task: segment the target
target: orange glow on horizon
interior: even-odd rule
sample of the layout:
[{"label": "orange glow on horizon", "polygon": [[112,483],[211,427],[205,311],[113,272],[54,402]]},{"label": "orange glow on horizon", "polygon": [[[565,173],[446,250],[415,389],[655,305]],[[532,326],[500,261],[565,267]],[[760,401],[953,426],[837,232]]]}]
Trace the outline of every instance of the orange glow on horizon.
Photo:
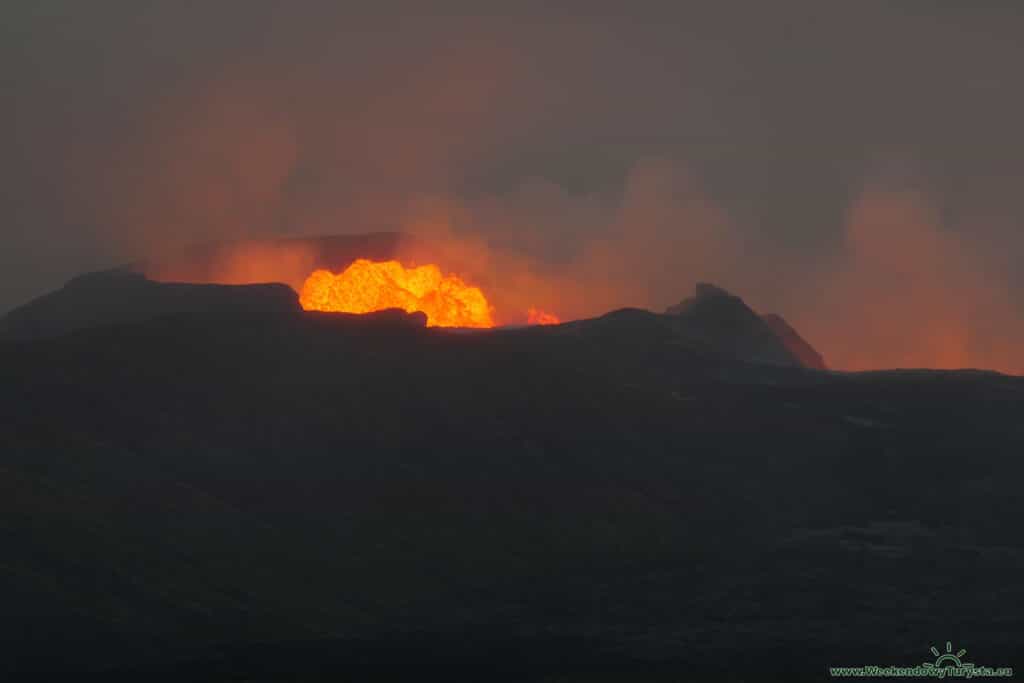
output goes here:
[{"label": "orange glow on horizon", "polygon": [[536,308],[531,307],[528,311],[528,324],[535,325],[553,325],[558,324],[562,321],[555,315]]}]

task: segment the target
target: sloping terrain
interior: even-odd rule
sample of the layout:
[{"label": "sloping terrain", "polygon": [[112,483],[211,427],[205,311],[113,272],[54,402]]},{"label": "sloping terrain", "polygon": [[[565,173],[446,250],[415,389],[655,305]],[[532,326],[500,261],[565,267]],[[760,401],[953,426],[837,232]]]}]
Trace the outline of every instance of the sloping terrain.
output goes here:
[{"label": "sloping terrain", "polygon": [[799,362],[802,366],[814,369],[824,370],[828,369],[821,354],[804,339],[799,334],[784,318],[777,314],[763,314],[761,318],[781,341],[786,348]]},{"label": "sloping terrain", "polygon": [[0,343],[0,407],[4,416],[0,457],[0,598],[5,606],[3,670],[29,681],[31,672],[94,674],[97,680],[678,680],[682,671],[713,680],[822,680],[826,665],[919,664],[931,643],[952,640],[989,665],[1018,666],[1024,562],[1021,495],[1024,381],[991,373],[918,371],[848,375],[742,362],[679,335],[663,316],[629,310],[567,325],[472,333],[422,327],[422,317],[390,312],[364,317],[290,312],[166,316],[137,324],[102,327],[31,343]]},{"label": "sloping terrain", "polygon": [[54,337],[91,327],[138,322],[176,313],[190,313],[228,315],[248,312],[279,313],[300,310],[294,290],[283,284],[226,285],[179,283],[158,283],[128,269],[114,269],[75,277],[60,289],[38,298],[0,318],[0,340],[23,340]]},{"label": "sloping terrain", "polygon": [[[381,260],[394,258],[400,247],[413,248],[417,242],[410,236],[392,232],[257,240],[196,245],[157,259],[77,276],[63,286],[0,316],[0,340],[48,338],[96,326],[137,322],[179,313],[226,314],[245,312],[281,312],[298,310],[297,295],[287,284],[279,282],[279,275],[300,265],[304,274],[318,268],[340,270],[359,257]],[[216,285],[224,275],[262,284]]]},{"label": "sloping terrain", "polygon": [[697,283],[695,295],[667,309],[665,314],[679,333],[712,349],[754,362],[825,369],[823,358],[778,315],[762,316],[753,311],[742,299],[712,284]]}]

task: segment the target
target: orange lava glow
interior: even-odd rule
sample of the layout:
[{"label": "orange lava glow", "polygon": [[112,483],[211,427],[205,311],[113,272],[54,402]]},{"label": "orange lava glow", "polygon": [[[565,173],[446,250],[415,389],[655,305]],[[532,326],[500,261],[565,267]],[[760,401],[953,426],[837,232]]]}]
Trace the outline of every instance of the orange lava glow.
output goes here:
[{"label": "orange lava glow", "polygon": [[455,274],[443,275],[439,267],[432,264],[409,268],[394,260],[379,262],[359,258],[338,275],[322,269],[313,272],[306,280],[301,289],[299,300],[303,309],[330,312],[365,313],[391,308],[399,308],[409,312],[420,311],[427,314],[427,326],[488,328],[494,326],[493,309],[480,289],[465,282]]},{"label": "orange lava glow", "polygon": [[530,308],[528,311],[528,324],[535,325],[549,325],[558,324],[562,321],[555,315],[536,308]]}]

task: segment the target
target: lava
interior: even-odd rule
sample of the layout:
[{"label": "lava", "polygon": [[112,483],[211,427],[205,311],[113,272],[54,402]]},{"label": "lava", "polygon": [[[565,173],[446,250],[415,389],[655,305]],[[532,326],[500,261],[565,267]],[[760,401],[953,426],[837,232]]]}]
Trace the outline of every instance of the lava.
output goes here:
[{"label": "lava", "polygon": [[301,289],[299,300],[303,309],[330,312],[365,313],[391,308],[399,308],[409,312],[420,311],[427,314],[427,326],[488,328],[495,326],[492,307],[480,288],[468,284],[455,274],[444,275],[437,265],[431,264],[408,268],[395,260],[376,262],[359,258],[338,275],[323,269],[315,270],[306,280]]},{"label": "lava", "polygon": [[528,311],[528,324],[535,325],[551,325],[558,324],[562,321],[555,315],[536,308],[531,307]]}]

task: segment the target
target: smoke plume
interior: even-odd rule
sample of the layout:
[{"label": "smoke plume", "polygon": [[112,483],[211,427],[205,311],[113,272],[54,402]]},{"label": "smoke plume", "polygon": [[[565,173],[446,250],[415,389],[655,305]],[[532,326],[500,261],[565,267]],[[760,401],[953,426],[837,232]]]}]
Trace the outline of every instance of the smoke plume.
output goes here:
[{"label": "smoke plume", "polygon": [[[763,8],[676,4],[667,14],[625,16],[595,8],[587,18],[527,7],[496,18],[464,11],[425,15],[418,4],[398,2],[377,13],[347,14],[338,3],[309,3],[286,12],[280,3],[256,0],[196,7],[180,3],[83,3],[5,8],[0,63],[12,104],[0,114],[14,144],[0,162],[4,227],[2,309],[13,307],[82,271],[159,257],[195,243],[400,230],[422,237],[405,257],[436,260],[486,290],[504,323],[524,322],[531,306],[570,319],[629,305],[661,310],[687,296],[697,280],[712,281],[743,296],[758,311],[782,313],[837,368],[976,366],[1022,373],[1024,272],[1020,266],[1024,162],[1016,150],[1024,98],[1016,85],[1023,56],[1020,16],[980,2],[931,8],[926,22],[912,8],[870,1],[829,10],[804,0]],[[277,279],[298,288],[312,258],[307,252],[265,250],[259,242],[207,277],[233,282]],[[883,170],[891,163],[912,169],[913,183]]]}]

